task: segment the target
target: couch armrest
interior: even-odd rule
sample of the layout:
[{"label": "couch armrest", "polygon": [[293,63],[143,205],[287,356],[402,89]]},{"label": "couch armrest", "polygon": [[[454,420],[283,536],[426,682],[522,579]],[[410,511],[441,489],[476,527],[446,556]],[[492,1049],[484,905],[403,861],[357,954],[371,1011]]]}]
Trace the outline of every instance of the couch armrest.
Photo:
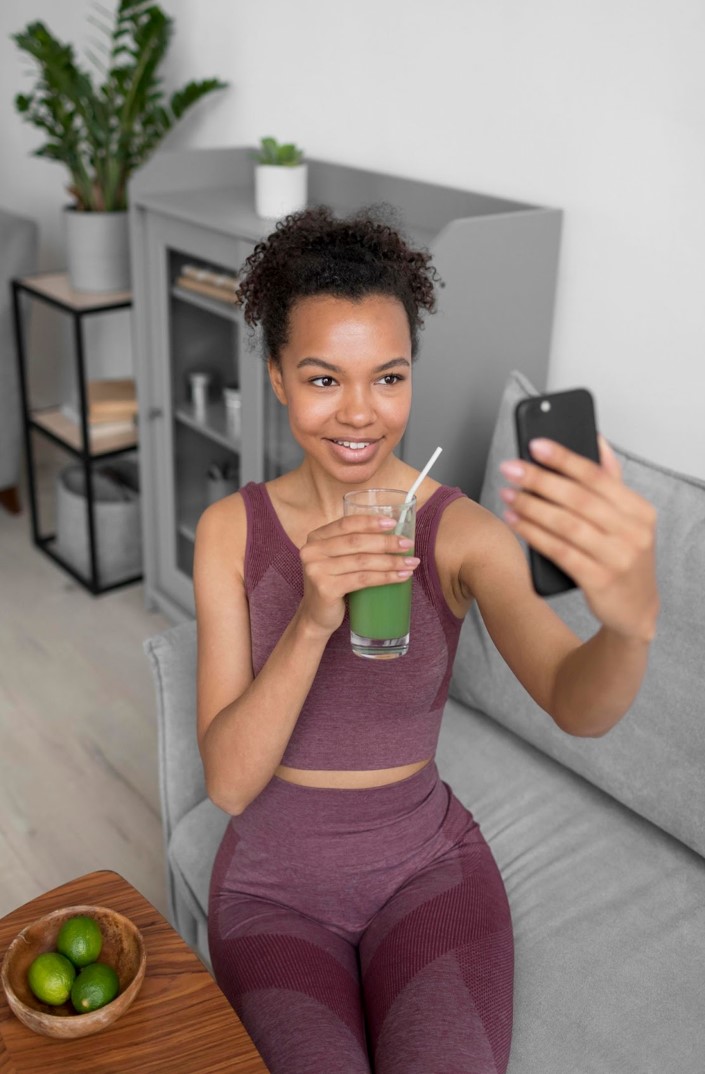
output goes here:
[{"label": "couch armrest", "polygon": [[165,841],[168,846],[173,830],[181,818],[206,797],[205,781],[196,736],[196,625],[194,620],[171,628],[146,640],[142,646],[150,661],[156,689],[158,728],[158,753],[160,792]]}]

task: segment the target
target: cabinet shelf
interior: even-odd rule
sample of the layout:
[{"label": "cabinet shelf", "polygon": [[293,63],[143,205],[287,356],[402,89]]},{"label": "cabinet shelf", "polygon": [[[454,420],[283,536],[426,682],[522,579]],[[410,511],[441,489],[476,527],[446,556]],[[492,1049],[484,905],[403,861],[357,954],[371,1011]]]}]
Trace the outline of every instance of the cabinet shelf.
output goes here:
[{"label": "cabinet shelf", "polygon": [[[80,456],[83,452],[83,443],[81,427],[69,418],[57,407],[31,411],[30,424],[39,431],[48,433],[53,440],[57,441]],[[96,457],[137,448],[137,426],[133,430],[117,433],[106,434],[96,433],[94,429],[89,429],[89,456]]]},{"label": "cabinet shelf", "polygon": [[187,302],[204,310],[237,323],[244,323],[242,309],[237,305],[209,297],[187,289],[175,284],[171,289],[171,295],[181,301]]},{"label": "cabinet shelf", "polygon": [[224,403],[214,402],[208,404],[202,417],[198,416],[192,404],[182,404],[175,412],[175,420],[185,425],[205,437],[234,452],[239,454],[241,449],[241,437],[236,435],[229,429]]}]

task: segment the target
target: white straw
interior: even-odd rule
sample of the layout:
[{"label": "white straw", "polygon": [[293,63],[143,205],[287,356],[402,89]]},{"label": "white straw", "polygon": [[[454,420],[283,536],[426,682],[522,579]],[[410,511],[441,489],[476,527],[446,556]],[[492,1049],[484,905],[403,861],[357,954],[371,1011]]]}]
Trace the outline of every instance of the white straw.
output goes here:
[{"label": "white straw", "polygon": [[422,482],[429,472],[431,468],[443,450],[439,445],[435,450],[423,469],[419,474],[409,490],[405,498],[405,503],[409,503]]},{"label": "white straw", "polygon": [[[412,485],[407,494],[404,501],[405,505],[410,503],[415,493],[442,451],[442,447],[438,446]],[[399,519],[395,528],[394,533],[399,536],[402,532],[406,517],[407,513],[402,506]]]}]

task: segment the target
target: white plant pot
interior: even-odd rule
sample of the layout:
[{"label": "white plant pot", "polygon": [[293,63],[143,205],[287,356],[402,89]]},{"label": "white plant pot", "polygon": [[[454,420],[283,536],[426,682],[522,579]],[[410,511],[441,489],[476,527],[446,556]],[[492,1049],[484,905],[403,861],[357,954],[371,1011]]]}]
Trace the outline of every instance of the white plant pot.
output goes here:
[{"label": "white plant pot", "polygon": [[98,293],[130,290],[130,267],[127,211],[115,212],[86,212],[68,208],[64,211],[66,234],[67,265],[70,284],[75,290]]},{"label": "white plant pot", "polygon": [[293,166],[269,165],[259,164],[255,166],[255,209],[258,216],[265,219],[277,219],[305,208],[307,204],[307,180],[308,168],[306,163]]}]

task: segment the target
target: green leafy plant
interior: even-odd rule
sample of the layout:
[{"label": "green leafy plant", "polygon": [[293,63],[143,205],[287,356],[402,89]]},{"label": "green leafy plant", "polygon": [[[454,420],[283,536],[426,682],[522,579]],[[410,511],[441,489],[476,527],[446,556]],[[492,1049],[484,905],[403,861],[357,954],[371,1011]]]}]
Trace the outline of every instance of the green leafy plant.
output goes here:
[{"label": "green leafy plant", "polygon": [[11,37],[36,63],[40,72],[30,93],[16,95],[14,104],[22,118],[45,132],[49,140],[32,154],[65,164],[72,180],[68,189],[75,199],[75,208],[84,211],[119,211],[127,208],[127,182],[132,173],[147,159],[179,119],[201,98],[228,85],[215,78],[188,82],[165,102],[158,69],[168,49],[175,23],[151,0],[120,0],[112,25],[104,21],[111,13],[95,4],[100,17],[91,20],[107,38],[107,47],[101,39],[104,61],[89,52],[87,56],[103,76],[102,84],[95,85],[90,73],[77,64],[72,46],[59,41],[41,21],[35,21]]},{"label": "green leafy plant", "polygon": [[261,147],[255,158],[259,164],[291,167],[299,164],[303,157],[303,151],[294,144],[281,144],[271,137],[263,137],[261,141]]}]

